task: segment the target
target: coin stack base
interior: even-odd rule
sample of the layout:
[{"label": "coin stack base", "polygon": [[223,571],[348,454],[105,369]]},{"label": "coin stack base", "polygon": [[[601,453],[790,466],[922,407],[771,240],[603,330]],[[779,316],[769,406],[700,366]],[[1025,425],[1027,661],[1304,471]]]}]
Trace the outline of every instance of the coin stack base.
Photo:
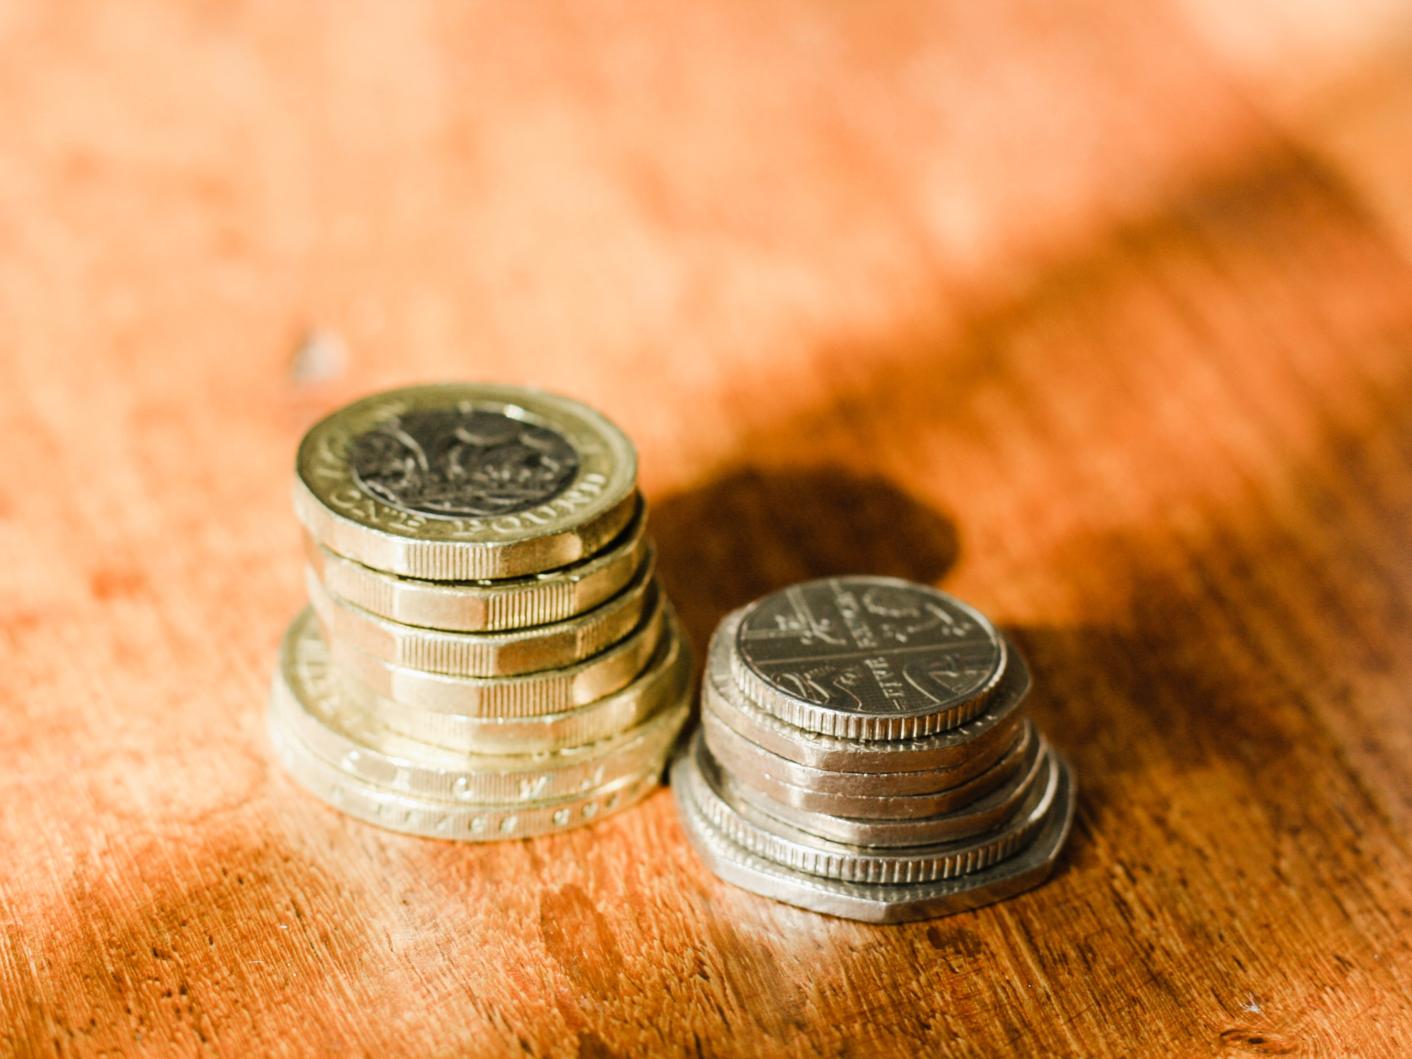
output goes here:
[{"label": "coin stack base", "polygon": [[312,606],[294,619],[279,650],[268,722],[276,757],[303,787],[350,815],[394,831],[468,841],[522,838],[586,824],[627,807],[655,789],[688,711],[690,655],[657,578],[644,505],[636,490],[636,456],[626,437],[597,413],[569,399],[515,387],[456,385],[411,388],[372,397],[336,412],[312,428],[299,448],[294,504],[305,529],[306,579]]},{"label": "coin stack base", "polygon": [[1073,820],[1075,792],[1072,770],[1021,713],[1031,676],[1015,649],[978,612],[934,589],[888,578],[850,577],[797,584],[727,616],[713,635],[702,682],[702,725],[672,766],[672,788],[685,830],[702,861],[721,878],[753,892],[817,912],[877,923],[929,918],[976,907],[1017,894],[1045,880],[1061,853]]}]

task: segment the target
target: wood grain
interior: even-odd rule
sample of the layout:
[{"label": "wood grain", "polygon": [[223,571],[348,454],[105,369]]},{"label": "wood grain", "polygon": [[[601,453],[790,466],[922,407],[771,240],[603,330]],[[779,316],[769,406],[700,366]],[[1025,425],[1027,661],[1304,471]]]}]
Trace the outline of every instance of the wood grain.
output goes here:
[{"label": "wood grain", "polygon": [[[1400,3],[907,4],[178,4],[0,4],[0,662],[0,1051],[7,1055],[1412,1055],[1412,190],[1412,28]],[[302,598],[287,475],[301,430],[337,402],[385,385],[450,376],[538,382],[598,403],[639,442],[665,578],[699,646],[723,610],[779,583],[836,570],[883,570],[946,585],[1013,630],[1037,673],[1034,713],[1082,779],[1078,826],[1060,874],[1040,890],[993,908],[910,927],[876,928],[815,916],[740,893],[706,875],[685,844],[666,793],[599,827],[534,842],[478,848],[400,838],[344,819],[297,790],[269,761],[261,719],[275,643]]]}]

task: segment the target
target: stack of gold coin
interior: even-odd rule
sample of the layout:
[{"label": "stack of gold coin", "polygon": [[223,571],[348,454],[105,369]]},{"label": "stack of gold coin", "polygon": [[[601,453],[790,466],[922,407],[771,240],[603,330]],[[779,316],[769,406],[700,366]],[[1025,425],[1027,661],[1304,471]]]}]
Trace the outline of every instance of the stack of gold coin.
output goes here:
[{"label": "stack of gold coin", "polygon": [[580,402],[534,390],[494,385],[438,385],[402,389],[365,398],[319,421],[302,440],[296,462],[295,509],[305,531],[306,579],[312,606],[293,620],[280,650],[269,714],[275,752],[292,775],[315,794],[354,816],[400,831],[465,840],[518,838],[580,825],[631,804],[655,787],[688,709],[690,657],[675,617],[657,582],[632,443],[612,423]]},{"label": "stack of gold coin", "polygon": [[1014,647],[976,610],[928,586],[882,577],[843,577],[807,582],[776,592],[725,618],[712,638],[702,685],[702,728],[673,767],[672,785],[685,829],[702,859],[721,877],[753,891],[812,910],[868,921],[889,922],[941,915],[1007,897],[1044,880],[1059,855],[1070,826],[1074,801],[1073,773],[1022,713],[1030,676]]}]

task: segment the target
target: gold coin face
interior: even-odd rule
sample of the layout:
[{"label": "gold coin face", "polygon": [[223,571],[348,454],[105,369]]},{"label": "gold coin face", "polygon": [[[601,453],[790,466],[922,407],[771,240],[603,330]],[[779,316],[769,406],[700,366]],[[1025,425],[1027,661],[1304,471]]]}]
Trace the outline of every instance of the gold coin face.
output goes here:
[{"label": "gold coin face", "polygon": [[633,515],[637,457],[629,440],[603,416],[577,401],[527,388],[494,385],[450,384],[404,388],[365,398],[331,414],[311,428],[300,445],[296,463],[296,510],[312,537],[332,551],[376,569],[411,577],[451,580],[521,576],[581,561],[614,539]]},{"label": "gold coin face", "polygon": [[368,495],[407,512],[441,518],[485,518],[516,514],[547,502],[564,493],[578,472],[578,451],[557,430],[476,406],[472,401],[462,401],[451,407],[410,410],[381,420],[351,439],[346,453],[353,481]]}]

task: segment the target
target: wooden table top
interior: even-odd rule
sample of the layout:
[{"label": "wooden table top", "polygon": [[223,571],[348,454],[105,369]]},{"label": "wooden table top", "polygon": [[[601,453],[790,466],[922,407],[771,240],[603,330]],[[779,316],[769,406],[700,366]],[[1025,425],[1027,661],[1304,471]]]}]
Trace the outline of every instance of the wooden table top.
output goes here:
[{"label": "wooden table top", "polygon": [[[0,7],[0,752],[0,1051],[7,1055],[996,1055],[1412,1054],[1412,36],[1404,3],[877,4],[175,4]],[[479,847],[403,838],[344,818],[302,793],[269,760],[262,718],[275,645],[304,600],[288,477],[301,431],[336,404],[379,387],[449,377],[539,383],[598,404],[638,442],[666,581],[699,647],[725,609],[793,579],[852,569],[906,575],[961,594],[1015,634],[1037,674],[1032,714],[1078,769],[1082,798],[1068,854],[1047,886],[995,907],[921,924],[881,928],[811,915],[720,884],[692,856],[665,791],[602,825],[543,840]]]}]

